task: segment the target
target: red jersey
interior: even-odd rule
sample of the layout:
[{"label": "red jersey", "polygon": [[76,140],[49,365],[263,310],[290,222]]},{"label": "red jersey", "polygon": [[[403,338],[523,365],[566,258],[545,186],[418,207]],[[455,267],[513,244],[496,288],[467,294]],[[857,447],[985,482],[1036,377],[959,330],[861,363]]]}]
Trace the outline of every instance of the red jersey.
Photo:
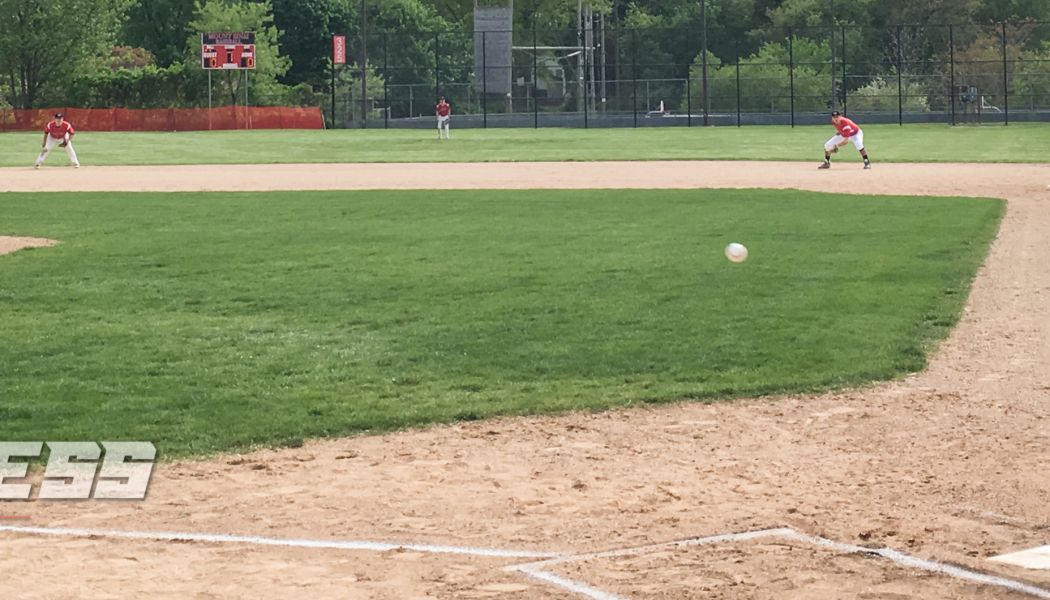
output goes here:
[{"label": "red jersey", "polygon": [[847,138],[857,134],[860,130],[856,123],[845,117],[840,117],[837,123],[833,124],[838,132],[842,137]]},{"label": "red jersey", "polygon": [[53,120],[48,122],[45,128],[45,133],[49,134],[52,138],[59,139],[64,139],[67,134],[71,135],[75,133],[73,126],[63,119],[58,125]]},{"label": "red jersey", "polygon": [[436,115],[438,116],[445,117],[450,115],[451,109],[450,105],[446,102],[443,102],[436,105]]}]

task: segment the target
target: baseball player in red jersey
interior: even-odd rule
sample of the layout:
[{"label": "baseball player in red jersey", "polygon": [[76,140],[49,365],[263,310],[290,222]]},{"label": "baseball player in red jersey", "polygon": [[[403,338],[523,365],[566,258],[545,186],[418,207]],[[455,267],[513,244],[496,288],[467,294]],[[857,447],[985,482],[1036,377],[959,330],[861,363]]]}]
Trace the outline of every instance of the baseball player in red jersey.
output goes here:
[{"label": "baseball player in red jersey", "polygon": [[64,148],[71,163],[75,168],[79,168],[79,163],[71,141],[75,133],[74,127],[68,122],[64,120],[62,113],[56,113],[52,121],[49,121],[45,127],[43,145],[42,150],[35,164],[35,168],[40,168],[48,154],[56,144]]},{"label": "baseball player in red jersey", "polygon": [[864,163],[864,169],[870,169],[871,164],[863,143],[863,132],[855,122],[843,116],[836,110],[832,115],[832,121],[838,133],[824,144],[825,153],[824,162],[817,168],[824,169],[829,169],[831,165],[830,160],[831,154],[837,152],[839,148],[847,143],[852,142],[862,156]]},{"label": "baseball player in red jersey", "polygon": [[435,112],[437,119],[438,139],[441,140],[442,130],[444,129],[445,139],[450,139],[450,135],[449,128],[450,124],[451,108],[446,99],[442,96],[435,108]]}]

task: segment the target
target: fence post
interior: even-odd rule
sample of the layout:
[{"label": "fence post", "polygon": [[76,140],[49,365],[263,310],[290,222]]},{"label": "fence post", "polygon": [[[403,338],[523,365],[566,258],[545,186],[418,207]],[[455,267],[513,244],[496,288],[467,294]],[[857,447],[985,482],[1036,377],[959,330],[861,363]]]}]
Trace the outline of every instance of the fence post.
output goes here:
[{"label": "fence post", "polygon": [[1007,37],[1006,24],[1005,21],[1001,24],[1002,30],[1002,46],[1003,68],[1003,78],[1004,126],[1009,124],[1009,101],[1008,78],[1007,42]]},{"label": "fence post", "polygon": [[587,55],[589,53],[585,50],[581,50],[583,57],[583,72],[582,72],[584,80],[583,91],[584,119],[584,123],[585,129],[589,128],[589,107],[590,97],[588,89],[587,75],[589,66]]},{"label": "fence post", "polygon": [[637,105],[637,98],[638,94],[637,85],[637,71],[638,67],[637,60],[637,48],[638,44],[637,35],[637,28],[632,29],[632,74],[633,96],[633,123],[636,128],[638,124]]},{"label": "fence post", "polygon": [[533,66],[532,89],[532,96],[534,119],[534,128],[538,128],[538,116],[537,87],[538,69],[537,46],[537,34],[534,27],[532,31],[533,37]]},{"label": "fence post", "polygon": [[483,120],[483,128],[487,129],[487,67],[486,32],[482,31],[482,55],[483,60],[482,79],[482,98]]},{"label": "fence post", "polygon": [[702,90],[703,112],[703,124],[706,128],[709,124],[710,101],[708,73],[708,62],[707,55],[708,51],[707,36],[706,0],[701,0],[701,24],[702,30],[701,34],[702,72]]},{"label": "fence post", "polygon": [[831,74],[831,93],[830,91],[831,104],[830,109],[833,111],[838,109],[838,96],[836,90],[836,77],[837,73],[836,62],[835,39],[835,28],[833,24],[830,28],[830,35],[829,46],[831,58],[831,66],[830,70]]},{"label": "fence post", "polygon": [[440,32],[435,32],[434,37],[434,60],[435,58],[434,81],[434,102],[436,103],[441,94],[440,91],[440,64],[439,41]]},{"label": "fence post", "polygon": [[950,122],[952,126],[956,125],[956,107],[955,96],[956,98],[955,71],[954,42],[954,26],[949,23],[950,69],[950,90],[949,94],[951,109],[951,117]]},{"label": "fence post", "polygon": [[333,57],[331,68],[331,128],[336,129],[336,122],[335,118],[336,110],[336,65]]},{"label": "fence post", "polygon": [[245,121],[246,125],[245,129],[251,129],[251,114],[249,104],[249,70],[244,70],[245,76]]},{"label": "fence post", "polygon": [[367,128],[367,12],[365,0],[361,0],[361,16],[362,20],[361,45],[362,52],[361,53],[361,107],[362,111],[361,118],[361,129]]},{"label": "fence post", "polygon": [[903,126],[903,79],[902,75],[903,67],[902,28],[900,25],[898,25],[896,35],[897,40],[898,58],[897,72],[898,78],[898,89],[899,121],[899,126]]},{"label": "fence post", "polygon": [[789,55],[789,82],[790,104],[790,121],[792,129],[795,125],[795,100],[794,77],[794,66],[793,43],[793,29],[788,27]]},{"label": "fence post", "polygon": [[388,93],[388,56],[387,47],[388,43],[387,39],[388,33],[386,32],[382,33],[383,52],[383,68],[384,90],[384,130],[389,128],[390,105]]},{"label": "fence post", "polygon": [[[687,62],[686,67],[686,84],[687,106],[687,127],[691,127],[692,106],[691,101],[691,73],[690,66]],[[691,39],[689,29],[686,34],[687,39]]]},{"label": "fence post", "polygon": [[736,41],[736,47],[735,51],[736,55],[736,66],[735,70],[736,82],[736,102],[737,124],[738,128],[742,126],[741,111],[741,90],[740,86],[741,82],[740,71],[740,47],[739,36]]},{"label": "fence post", "polygon": [[847,114],[848,100],[847,69],[846,40],[845,26],[841,26],[842,50],[842,71],[843,87],[842,110],[843,114]]}]

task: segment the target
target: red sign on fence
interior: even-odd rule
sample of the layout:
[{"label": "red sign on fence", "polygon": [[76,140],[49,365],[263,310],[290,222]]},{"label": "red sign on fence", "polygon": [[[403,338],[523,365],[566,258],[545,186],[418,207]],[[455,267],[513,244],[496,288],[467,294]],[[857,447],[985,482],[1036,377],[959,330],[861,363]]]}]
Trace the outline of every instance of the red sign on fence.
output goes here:
[{"label": "red sign on fence", "polygon": [[333,36],[333,64],[346,64],[346,40],[345,36]]}]

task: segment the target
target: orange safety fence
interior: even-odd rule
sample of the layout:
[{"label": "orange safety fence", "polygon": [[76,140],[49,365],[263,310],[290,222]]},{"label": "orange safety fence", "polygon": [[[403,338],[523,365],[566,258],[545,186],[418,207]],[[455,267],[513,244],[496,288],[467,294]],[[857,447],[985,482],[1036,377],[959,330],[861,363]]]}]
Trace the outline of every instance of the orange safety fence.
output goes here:
[{"label": "orange safety fence", "polygon": [[0,109],[0,131],[42,131],[46,123],[58,112],[62,112],[67,120],[79,131],[183,131],[261,129],[324,129],[324,123],[320,107],[256,107],[228,106],[215,108],[127,109],[119,108]]}]

